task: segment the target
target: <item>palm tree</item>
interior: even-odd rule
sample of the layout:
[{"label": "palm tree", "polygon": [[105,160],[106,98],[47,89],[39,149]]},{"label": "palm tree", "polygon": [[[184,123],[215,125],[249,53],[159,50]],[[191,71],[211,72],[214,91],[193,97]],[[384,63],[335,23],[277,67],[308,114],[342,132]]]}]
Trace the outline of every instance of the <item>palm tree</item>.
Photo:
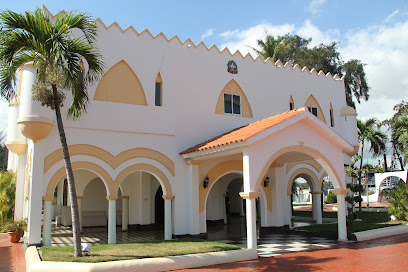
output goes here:
[{"label": "palm tree", "polygon": [[401,112],[399,116],[395,119],[393,123],[391,123],[392,137],[398,146],[398,147],[403,153],[404,158],[405,162],[408,160],[408,108],[407,108]]},{"label": "palm tree", "polygon": [[[55,111],[57,124],[61,142],[69,189],[71,204],[72,227],[74,240],[75,256],[81,256],[79,219],[78,206],[73,173],[60,109],[65,97],[64,90],[70,90],[72,95],[72,103],[67,112],[67,118],[78,119],[85,110],[89,101],[86,87],[99,79],[103,72],[104,66],[101,55],[95,47],[95,42],[97,35],[97,26],[86,13],[74,12],[62,13],[52,20],[38,8],[33,12],[27,12],[20,14],[8,10],[0,12],[0,22],[2,26],[2,33],[0,41],[0,59],[1,63],[0,76],[0,85],[1,95],[10,100],[16,95],[13,87],[17,70],[26,63],[31,62],[38,69],[37,82],[33,88],[33,97],[41,102],[43,106],[49,107]],[[82,71],[80,64],[81,60],[88,65],[88,72]],[[74,35],[73,30],[80,30],[82,34],[80,37]]]},{"label": "palm tree", "polygon": [[[363,162],[364,152],[363,154],[364,146],[366,142],[370,144],[370,151],[372,151],[374,156],[377,156],[385,151],[385,147],[387,139],[386,134],[380,130],[380,125],[379,121],[375,118],[371,118],[366,121],[358,120],[357,121],[358,135],[359,141],[361,145],[361,155],[359,171],[359,186],[361,186],[361,178]],[[363,212],[362,211],[361,204],[361,192],[358,193],[360,198],[359,203],[359,213]]]},{"label": "palm tree", "polygon": [[[399,114],[391,124],[392,137],[393,141],[396,145],[397,149],[401,150],[403,154],[405,163],[408,161],[408,107],[407,107],[399,113]],[[407,182],[408,180],[408,170],[407,172]],[[402,162],[401,165],[402,167]]]},{"label": "palm tree", "polygon": [[250,48],[254,50],[257,54],[261,55],[264,59],[270,58],[273,62],[275,62],[279,59],[283,59],[281,58],[284,57],[285,50],[294,42],[293,38],[290,42],[286,36],[279,36],[276,38],[272,35],[265,33],[266,35],[265,42],[261,39],[257,40],[257,43],[261,50],[251,47]]}]

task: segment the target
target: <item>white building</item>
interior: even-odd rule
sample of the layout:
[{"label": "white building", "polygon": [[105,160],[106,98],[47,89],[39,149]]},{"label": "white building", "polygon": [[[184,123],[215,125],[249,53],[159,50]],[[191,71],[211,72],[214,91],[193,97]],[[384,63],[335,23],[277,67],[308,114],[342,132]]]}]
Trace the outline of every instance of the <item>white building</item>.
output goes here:
[{"label": "white building", "polygon": [[[242,199],[246,199],[246,213],[248,248],[256,248],[256,222],[255,201],[259,196],[261,227],[278,227],[291,224],[291,184],[299,176],[308,181],[313,194],[314,218],[321,224],[320,196],[323,178],[328,175],[333,183],[339,204],[339,240],[347,239],[345,218],[346,214],[344,197],[347,192],[344,165],[357,150],[356,112],[346,104],[343,80],[337,76],[278,62],[274,63],[237,52],[232,55],[227,48],[221,51],[214,45],[208,49],[202,42],[195,46],[190,39],[181,42],[177,36],[168,39],[161,33],[153,37],[148,30],[138,33],[132,26],[124,30],[115,22],[107,28],[101,20],[96,19],[100,30],[97,45],[105,59],[107,70],[102,79],[88,90],[91,101],[86,114],[78,121],[64,122],[74,172],[82,225],[108,225],[109,243],[116,243],[116,222],[126,231],[129,225],[148,225],[161,220],[160,215],[164,213],[165,239],[180,235],[196,235],[207,233],[206,220],[222,220],[226,217],[225,196],[228,188],[230,211],[241,212]],[[51,244],[51,219],[60,214],[62,223],[69,224],[69,200],[66,200],[65,171],[54,113],[32,99],[32,86],[36,79],[36,68],[28,63],[19,71],[17,89],[19,101],[10,105],[7,145],[10,151],[9,168],[17,171],[16,218],[28,217],[27,244]],[[43,233],[41,233],[42,211],[44,211]]]}]

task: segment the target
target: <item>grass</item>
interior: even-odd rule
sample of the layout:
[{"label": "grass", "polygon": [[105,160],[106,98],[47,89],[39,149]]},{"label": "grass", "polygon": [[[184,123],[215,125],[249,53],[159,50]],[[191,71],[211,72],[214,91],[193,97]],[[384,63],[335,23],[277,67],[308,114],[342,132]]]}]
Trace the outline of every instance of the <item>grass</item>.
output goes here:
[{"label": "grass", "polygon": [[111,261],[135,259],[159,257],[180,255],[212,252],[242,249],[238,246],[234,245],[230,245],[189,238],[166,241],[160,241],[144,242],[128,244],[111,244],[91,245],[91,252],[88,256],[78,257],[74,257],[74,247],[41,247],[40,254],[43,261],[72,262],[104,262]]},{"label": "grass", "polygon": [[[312,217],[312,211],[293,211],[293,216],[306,217]],[[337,218],[337,212],[323,212],[322,217],[325,218]]]},{"label": "grass", "polygon": [[[386,227],[398,225],[405,223],[401,221],[390,221],[389,213],[383,212],[374,213],[372,212],[363,212],[361,216],[357,213],[357,217],[363,220],[361,221],[355,221],[352,227],[347,227],[348,234],[350,233],[368,230]],[[320,225],[315,225],[296,228],[298,230],[304,230],[312,232],[333,232],[337,233],[338,229],[337,224],[324,224]],[[333,213],[337,215],[337,213]]]}]

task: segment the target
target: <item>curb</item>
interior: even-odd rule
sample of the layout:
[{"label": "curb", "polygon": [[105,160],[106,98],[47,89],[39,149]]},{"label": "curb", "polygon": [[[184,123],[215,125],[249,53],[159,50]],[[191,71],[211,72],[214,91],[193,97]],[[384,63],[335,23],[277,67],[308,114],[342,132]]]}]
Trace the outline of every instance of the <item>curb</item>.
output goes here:
[{"label": "curb", "polygon": [[356,237],[355,241],[364,241],[373,239],[386,237],[389,236],[408,233],[408,225],[400,225],[396,226],[388,227],[375,229],[359,232],[354,233],[350,234]]},{"label": "curb", "polygon": [[32,246],[26,250],[26,272],[53,272],[57,271],[62,272],[68,271],[85,272],[98,272],[119,271],[123,272],[140,271],[164,271],[182,269],[219,264],[257,259],[258,255],[256,249],[246,249],[218,252],[177,256],[158,258],[151,258],[132,260],[116,261],[97,263],[84,263],[62,262],[55,262],[41,261],[36,247]]}]

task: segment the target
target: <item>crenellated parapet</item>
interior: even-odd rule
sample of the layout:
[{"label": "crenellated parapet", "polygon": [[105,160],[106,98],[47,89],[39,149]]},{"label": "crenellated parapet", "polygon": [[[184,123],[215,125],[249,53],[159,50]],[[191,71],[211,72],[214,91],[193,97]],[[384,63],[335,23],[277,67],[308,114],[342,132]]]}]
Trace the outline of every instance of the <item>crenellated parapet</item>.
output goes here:
[{"label": "crenellated parapet", "polygon": [[[188,48],[203,48],[209,52],[214,50],[220,54],[227,54],[232,57],[239,57],[243,59],[250,59],[254,62],[262,62],[266,64],[270,64],[277,68],[282,68],[286,69],[289,68],[293,70],[299,70],[299,71],[320,77],[321,76],[335,80],[339,80],[342,81],[345,76],[341,77],[337,74],[333,75],[329,72],[325,74],[322,70],[318,71],[314,69],[310,70],[306,66],[302,68],[297,64],[292,65],[288,62],[284,64],[279,60],[275,62],[270,58],[264,59],[259,55],[255,58],[249,53],[244,55],[238,50],[233,53],[226,47],[221,50],[214,44],[209,47],[201,40],[198,44],[194,44],[192,40],[189,38],[182,42],[178,36],[176,35],[169,39],[161,32],[154,36],[148,29],[144,29],[142,32],[138,32],[133,26],[128,26],[127,28],[123,29],[116,21],[108,26],[98,17],[94,22],[99,24],[103,28],[106,30],[117,29],[123,33],[131,32],[135,35],[140,36],[148,35],[154,40],[159,38],[163,38],[166,42],[170,43],[174,41],[178,42],[180,46],[185,46]],[[53,20],[58,14],[65,13],[64,9],[55,15],[52,15],[48,9],[43,5],[42,9],[44,13],[45,11]]]}]

